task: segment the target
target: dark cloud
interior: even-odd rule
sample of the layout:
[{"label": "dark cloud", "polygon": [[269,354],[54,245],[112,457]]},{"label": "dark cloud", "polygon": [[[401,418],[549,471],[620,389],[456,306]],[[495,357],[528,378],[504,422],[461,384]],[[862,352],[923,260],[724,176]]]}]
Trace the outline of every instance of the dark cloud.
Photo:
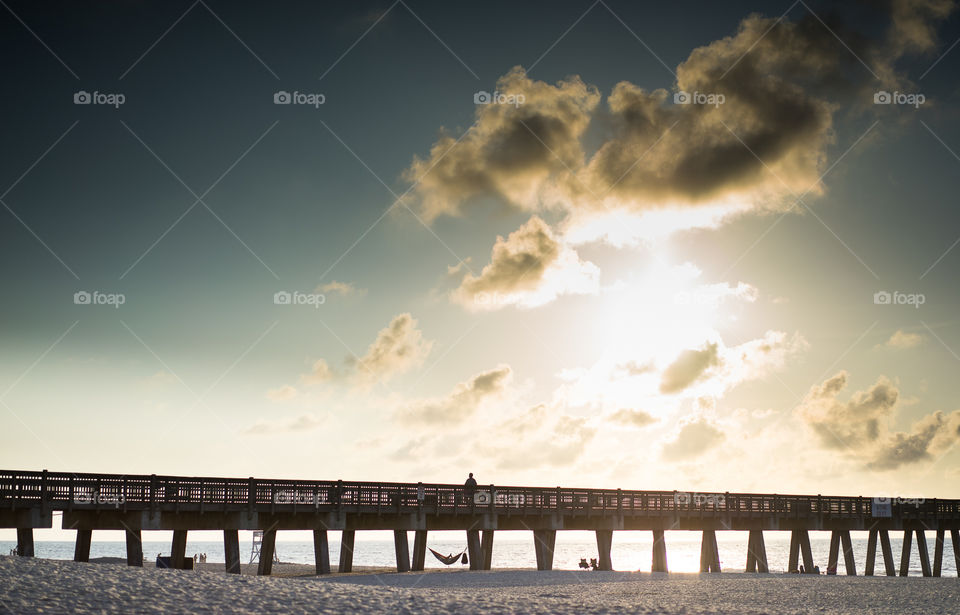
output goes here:
[{"label": "dark cloud", "polygon": [[599,288],[599,270],[591,263],[582,261],[573,249],[563,246],[543,220],[535,216],[506,238],[498,237],[492,250],[490,263],[484,267],[478,277],[467,273],[451,297],[456,302],[469,309],[482,310],[493,310],[509,305],[531,307],[548,302],[563,294],[574,293],[596,293]]},{"label": "dark cloud", "polygon": [[415,190],[420,199],[422,215],[429,221],[441,214],[456,215],[464,202],[478,196],[495,196],[518,208],[534,208],[541,202],[541,190],[548,180],[558,175],[569,175],[569,170],[583,166],[583,155],[580,139],[600,98],[597,88],[586,86],[577,76],[553,85],[530,79],[521,67],[515,67],[498,81],[496,91],[523,103],[477,105],[476,122],[458,143],[456,137],[444,135],[435,143],[426,159],[415,158],[404,177],[410,182],[419,182]]},{"label": "dark cloud", "polygon": [[636,427],[642,427],[648,425],[657,421],[657,419],[647,412],[637,409],[624,408],[617,411],[610,416],[610,420],[619,423]]},{"label": "dark cloud", "polygon": [[508,365],[501,365],[494,369],[473,376],[470,380],[458,384],[450,394],[442,398],[411,403],[398,413],[398,418],[403,421],[411,421],[430,424],[458,424],[473,415],[485,400],[498,397],[504,392],[511,379],[512,371]]},{"label": "dark cloud", "polygon": [[471,295],[484,292],[496,292],[507,293],[534,288],[540,280],[546,268],[556,260],[560,251],[560,247],[549,227],[538,217],[534,216],[506,239],[499,236],[492,250],[491,263],[485,266],[478,277],[469,274],[463,279],[460,290]]},{"label": "dark cloud", "polygon": [[683,425],[674,439],[663,445],[662,452],[663,459],[670,461],[677,461],[696,457],[706,452],[724,440],[725,436],[721,430],[704,418],[700,418]]},{"label": "dark cloud", "polygon": [[866,391],[858,391],[846,402],[840,402],[835,398],[847,385],[848,373],[840,372],[820,385],[812,388],[800,410],[801,415],[817,434],[823,446],[836,449],[868,445],[877,441],[881,435],[881,428],[892,416],[899,397],[899,390],[886,378],[881,378]]},{"label": "dark cloud", "polygon": [[701,350],[685,350],[662,372],[659,392],[668,394],[680,392],[699,380],[712,367],[719,366],[721,362],[718,352],[718,343],[709,343]]},{"label": "dark cloud", "polygon": [[[795,194],[823,192],[820,179],[827,166],[827,148],[835,141],[833,117],[838,108],[874,109],[871,93],[879,89],[906,88],[910,84],[895,66],[904,55],[928,52],[937,45],[936,28],[954,6],[945,0],[896,0],[853,15],[857,7],[845,6],[805,14],[795,21],[751,15],[741,22],[737,33],[695,49],[676,69],[677,80],[670,89],[648,90],[623,80],[609,94],[610,135],[587,162],[580,144],[600,95],[575,77],[556,86],[530,80],[519,66],[503,77],[498,87],[505,92],[527,93],[531,102],[521,106],[489,105],[478,107],[476,124],[456,148],[452,136],[437,141],[428,160],[414,160],[407,179],[418,178],[435,164],[416,189],[427,216],[459,212],[464,201],[484,194],[529,211],[558,206],[572,213],[573,229],[613,210],[634,213],[708,205],[725,213],[792,207]],[[714,103],[675,104],[674,96],[683,92]]]},{"label": "dark cloud", "polygon": [[857,391],[845,402],[836,399],[847,385],[848,376],[846,372],[841,372],[819,385],[813,387],[797,410],[798,415],[812,428],[824,448],[839,450],[863,461],[868,468],[879,470],[895,469],[904,465],[930,459],[936,454],[944,452],[960,440],[960,409],[946,414],[939,411],[924,416],[913,424],[908,432],[893,431],[900,391],[889,381],[882,377],[866,391]]}]

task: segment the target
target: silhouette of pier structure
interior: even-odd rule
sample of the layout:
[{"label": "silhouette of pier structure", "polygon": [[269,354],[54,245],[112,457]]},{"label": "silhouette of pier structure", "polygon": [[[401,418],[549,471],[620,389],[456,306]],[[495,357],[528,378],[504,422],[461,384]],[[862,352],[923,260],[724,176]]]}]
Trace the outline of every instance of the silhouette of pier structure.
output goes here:
[{"label": "silhouette of pier structure", "polygon": [[[898,575],[890,543],[890,532],[903,532],[899,576],[907,576],[915,537],[923,576],[941,576],[947,532],[960,572],[960,499],[915,499],[736,493],[702,493],[605,489],[481,486],[470,492],[461,485],[439,484],[285,480],[17,471],[0,471],[0,527],[16,528],[19,555],[34,556],[33,529],[52,527],[53,512],[63,512],[62,528],[77,530],[74,560],[88,561],[93,530],[125,530],[128,565],[143,566],[142,532],[153,530],[172,530],[172,567],[180,568],[185,557],[187,533],[192,530],[222,530],[227,573],[240,573],[239,530],[263,531],[257,573],[269,576],[273,565],[277,532],[285,530],[312,530],[317,574],[330,574],[328,531],[341,531],[338,572],[352,571],[356,531],[393,530],[397,571],[424,570],[428,531],[465,531],[471,570],[491,569],[494,536],[497,531],[532,531],[538,570],[552,570],[557,531],[586,530],[595,532],[600,570],[613,570],[611,551],[613,532],[620,530],[649,531],[653,534],[652,571],[668,572],[666,530],[685,530],[702,532],[700,569],[704,572],[720,572],[717,531],[748,531],[747,572],[769,572],[763,531],[791,531],[788,571],[815,570],[809,532],[831,531],[827,570],[836,572],[842,552],[846,575],[857,574],[850,531],[869,531],[865,575],[875,574],[878,542],[886,576]],[[931,564],[925,532],[935,532],[934,557]],[[409,531],[414,532],[412,559],[408,542]]]}]

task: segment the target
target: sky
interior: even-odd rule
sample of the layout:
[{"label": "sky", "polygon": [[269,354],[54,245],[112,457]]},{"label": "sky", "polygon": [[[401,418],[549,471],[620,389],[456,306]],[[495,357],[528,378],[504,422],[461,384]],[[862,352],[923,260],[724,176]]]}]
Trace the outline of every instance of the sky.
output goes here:
[{"label": "sky", "polygon": [[0,468],[24,470],[459,483],[472,471],[480,483],[960,498],[960,404],[955,387],[960,357],[957,184],[960,171],[959,11],[946,0],[902,0],[834,5],[821,2],[533,2],[233,3],[220,1],[75,3],[3,1],[0,13],[3,82],[0,153]]}]

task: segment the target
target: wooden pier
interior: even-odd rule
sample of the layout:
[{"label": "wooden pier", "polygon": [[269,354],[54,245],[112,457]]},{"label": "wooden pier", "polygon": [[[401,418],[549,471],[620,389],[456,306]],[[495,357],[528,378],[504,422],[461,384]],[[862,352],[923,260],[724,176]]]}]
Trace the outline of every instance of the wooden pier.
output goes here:
[{"label": "wooden pier", "polygon": [[[701,572],[720,572],[716,531],[749,531],[746,565],[747,572],[768,572],[763,531],[791,531],[788,570],[812,572],[815,566],[811,550],[809,531],[831,531],[828,570],[836,571],[842,550],[845,573],[856,575],[850,531],[869,531],[865,575],[874,575],[878,541],[886,576],[898,575],[890,544],[889,532],[904,532],[899,576],[908,574],[913,538],[917,541],[923,576],[940,576],[948,531],[958,571],[960,567],[960,500],[929,500],[832,496],[523,487],[486,485],[470,490],[463,486],[446,484],[279,480],[44,472],[0,471],[0,527],[16,528],[19,555],[34,556],[33,528],[51,528],[53,512],[63,512],[62,528],[77,530],[75,561],[88,561],[93,530],[125,530],[128,565],[143,566],[142,531],[172,529],[171,564],[182,567],[189,530],[222,530],[227,573],[240,573],[239,530],[264,530],[258,574],[270,575],[278,530],[313,530],[317,574],[330,574],[327,531],[342,531],[338,571],[351,571],[357,530],[394,530],[397,571],[423,570],[429,530],[457,530],[466,532],[470,569],[490,569],[495,531],[531,531],[538,570],[552,570],[557,530],[587,530],[596,532],[599,568],[612,570],[611,546],[614,530],[652,531],[652,571],[668,572],[666,530],[702,531]],[[935,533],[933,563],[928,555],[927,530]],[[408,540],[409,531],[414,531],[412,560]]]}]

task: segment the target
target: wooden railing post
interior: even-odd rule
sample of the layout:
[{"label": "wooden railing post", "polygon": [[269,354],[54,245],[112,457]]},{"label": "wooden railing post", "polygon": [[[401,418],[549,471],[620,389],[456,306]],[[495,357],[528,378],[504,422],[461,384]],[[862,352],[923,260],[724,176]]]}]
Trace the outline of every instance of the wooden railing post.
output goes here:
[{"label": "wooden railing post", "polygon": [[41,492],[40,496],[41,506],[41,513],[45,514],[47,510],[48,504],[48,495],[47,491],[48,485],[48,471],[44,468],[41,475]]},{"label": "wooden railing post", "polygon": [[156,510],[156,497],[157,483],[156,485],[157,478],[156,474],[152,474],[150,480],[150,489],[149,502],[151,518],[155,514]]}]

